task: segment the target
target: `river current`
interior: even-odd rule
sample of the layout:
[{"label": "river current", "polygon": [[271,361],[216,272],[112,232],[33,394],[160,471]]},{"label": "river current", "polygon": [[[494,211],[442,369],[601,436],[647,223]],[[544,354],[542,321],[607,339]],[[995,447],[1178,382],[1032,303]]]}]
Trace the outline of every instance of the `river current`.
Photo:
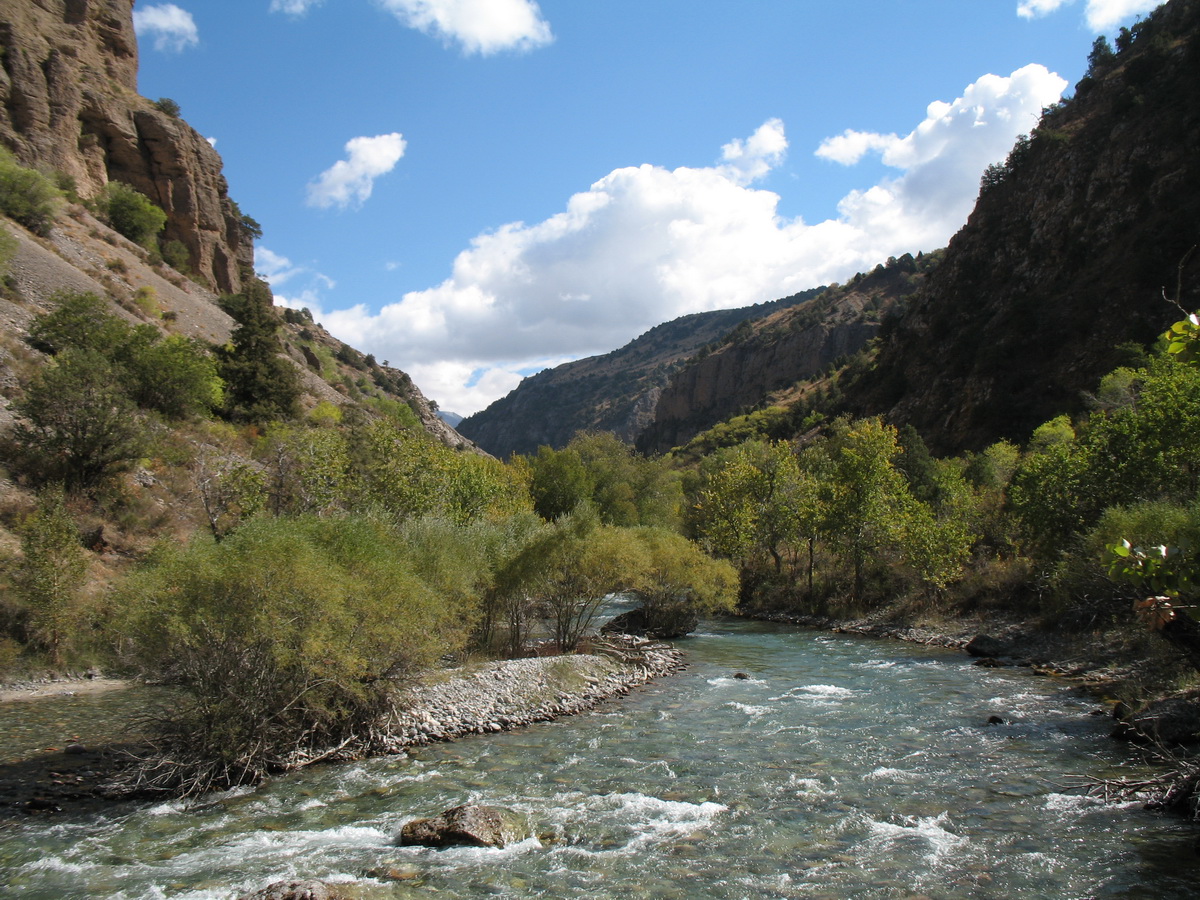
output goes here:
[{"label": "river current", "polygon": [[[0,830],[0,895],[28,898],[229,898],[287,877],[353,882],[363,898],[671,898],[736,900],[760,898],[1193,898],[1200,892],[1200,829],[1132,804],[1109,804],[1070,790],[1076,779],[1145,775],[1132,751],[1105,738],[1112,720],[1094,714],[1099,704],[1065,684],[1024,671],[976,668],[960,653],[743,621],[717,621],[686,642],[688,669],[587,714],[532,728],[418,749],[409,756],[333,766],[188,804],[172,801],[121,808],[116,814],[29,820]],[[504,805],[526,814],[536,836],[503,850],[399,848],[393,841],[404,821],[466,802]]]}]

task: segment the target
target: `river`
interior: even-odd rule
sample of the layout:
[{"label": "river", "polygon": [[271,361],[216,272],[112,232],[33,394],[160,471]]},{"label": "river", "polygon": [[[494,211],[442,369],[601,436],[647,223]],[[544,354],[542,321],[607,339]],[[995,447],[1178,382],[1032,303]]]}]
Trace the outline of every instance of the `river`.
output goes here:
[{"label": "river", "polygon": [[[962,654],[885,641],[832,635],[763,623],[721,620],[687,641],[689,669],[591,713],[536,727],[415,750],[410,756],[324,768],[196,802],[143,803],[104,815],[31,819],[0,830],[0,895],[27,898],[227,898],[287,877],[355,882],[355,896],[366,898],[670,898],[738,900],[745,898],[1195,898],[1200,880],[1200,829],[1130,804],[1107,804],[1069,790],[1074,778],[1144,775],[1132,750],[1104,737],[1112,722],[1073,686],[1023,670],[974,668]],[[495,803],[525,812],[537,836],[503,850],[399,848],[393,842],[403,822],[465,802]]]}]

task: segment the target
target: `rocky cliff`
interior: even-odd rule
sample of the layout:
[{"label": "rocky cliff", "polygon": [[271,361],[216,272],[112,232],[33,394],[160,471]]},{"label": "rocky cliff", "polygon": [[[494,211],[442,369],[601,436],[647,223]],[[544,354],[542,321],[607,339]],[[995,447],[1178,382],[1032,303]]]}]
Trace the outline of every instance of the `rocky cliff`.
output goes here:
[{"label": "rocky cliff", "polygon": [[242,269],[252,267],[252,235],[228,193],[219,155],[202,136],[180,119],[160,110],[137,93],[137,46],[132,21],[133,0],[5,0],[0,5],[0,140],[25,165],[57,172],[69,179],[82,199],[95,197],[109,181],[125,182],[147,196],[169,215],[162,239],[180,241],[189,253],[191,268],[217,292],[237,292],[241,287]]},{"label": "rocky cliff", "polygon": [[541,445],[563,448],[579,430],[609,431],[631,444],[652,421],[661,390],[682,364],[706,346],[720,340],[742,322],[763,317],[783,308],[807,301],[821,291],[817,289],[772,302],[737,309],[712,311],[685,316],[651,329],[623,347],[609,353],[564,364],[524,379],[516,389],[484,410],[463,420],[456,429],[502,459],[512,453],[532,453]]},{"label": "rocky cliff", "polygon": [[697,356],[673,376],[659,397],[653,418],[636,443],[645,452],[664,452],[684,443],[699,432],[724,419],[767,402],[774,392],[785,390],[800,380],[811,379],[836,362],[860,351],[877,332],[882,319],[903,297],[915,291],[938,257],[921,255],[917,260],[907,254],[856,278],[844,286],[832,286],[807,304],[783,309],[737,329],[715,351]]},{"label": "rocky cliff", "polygon": [[1144,346],[1180,315],[1163,291],[1190,310],[1200,307],[1200,251],[1190,252],[1200,241],[1200,1],[1173,0],[1116,41],[1116,53],[1099,45],[1073,99],[1047,111],[1029,139],[1018,142],[1006,164],[988,169],[974,214],[948,246],[945,260],[882,343],[876,366],[848,391],[855,412],[885,414],[893,423],[913,423],[933,450],[943,453],[979,448],[1001,438],[1025,441],[1034,427],[1057,414],[1079,410],[1101,376],[1128,358],[1130,342]]}]

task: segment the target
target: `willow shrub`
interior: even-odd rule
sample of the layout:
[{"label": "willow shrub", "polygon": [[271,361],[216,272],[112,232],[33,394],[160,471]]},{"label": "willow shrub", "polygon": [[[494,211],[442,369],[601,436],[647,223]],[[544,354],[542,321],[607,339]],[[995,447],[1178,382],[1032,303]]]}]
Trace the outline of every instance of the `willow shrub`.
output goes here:
[{"label": "willow shrub", "polygon": [[465,641],[468,619],[411,572],[395,534],[375,522],[353,518],[253,519],[218,543],[204,536],[182,549],[165,549],[125,586],[126,632],[132,639],[135,659],[147,672],[181,686],[188,699],[159,720],[162,757],[174,761],[155,774],[160,787],[186,791],[256,781],[268,773],[296,767],[340,747],[369,748],[393,687]]}]

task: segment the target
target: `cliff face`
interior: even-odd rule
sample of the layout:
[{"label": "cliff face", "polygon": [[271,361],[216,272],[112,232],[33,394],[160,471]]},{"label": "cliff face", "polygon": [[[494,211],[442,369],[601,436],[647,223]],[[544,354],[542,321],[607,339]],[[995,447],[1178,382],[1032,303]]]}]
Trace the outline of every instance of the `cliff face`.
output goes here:
[{"label": "cliff face", "polygon": [[1181,314],[1162,297],[1183,288],[1179,299],[1189,311],[1200,305],[1200,251],[1187,255],[1200,240],[1200,1],[1174,0],[1118,41],[1119,54],[1096,60],[1073,99],[1048,112],[1028,141],[1018,143],[1006,166],[990,169],[973,215],[948,246],[945,260],[882,346],[875,369],[847,391],[857,413],[884,413],[893,423],[913,423],[936,453],[979,449],[1002,437],[1024,442],[1035,426],[1059,413],[1077,411],[1100,377],[1129,356],[1122,344],[1150,342]]},{"label": "cliff face", "polygon": [[81,198],[95,197],[109,181],[123,181],[143,193],[168,213],[163,239],[180,241],[188,250],[192,268],[217,291],[236,292],[241,288],[240,267],[252,267],[252,240],[228,194],[220,157],[210,144],[182,120],[160,111],[137,93],[137,46],[132,21],[133,0],[6,0],[0,7],[0,139],[24,165],[60,172],[72,179]]},{"label": "cliff face", "polygon": [[563,448],[579,430],[609,431],[631,444],[653,420],[660,393],[674,372],[703,347],[719,340],[744,321],[759,318],[779,309],[811,299],[820,289],[756,306],[694,314],[659,325],[618,350],[554,367],[524,379],[510,394],[460,422],[456,429],[491,453],[503,458],[513,453],[533,453],[540,445]]},{"label": "cliff face", "polygon": [[730,416],[762,404],[773,392],[788,388],[798,381],[812,378],[838,360],[860,351],[878,331],[880,319],[903,297],[913,292],[935,257],[924,257],[919,261],[907,256],[858,277],[845,286],[830,288],[809,303],[779,311],[736,332],[716,350],[694,360],[674,375],[659,397],[653,422],[638,439],[638,448],[647,452],[664,452],[687,441],[697,433]]}]

